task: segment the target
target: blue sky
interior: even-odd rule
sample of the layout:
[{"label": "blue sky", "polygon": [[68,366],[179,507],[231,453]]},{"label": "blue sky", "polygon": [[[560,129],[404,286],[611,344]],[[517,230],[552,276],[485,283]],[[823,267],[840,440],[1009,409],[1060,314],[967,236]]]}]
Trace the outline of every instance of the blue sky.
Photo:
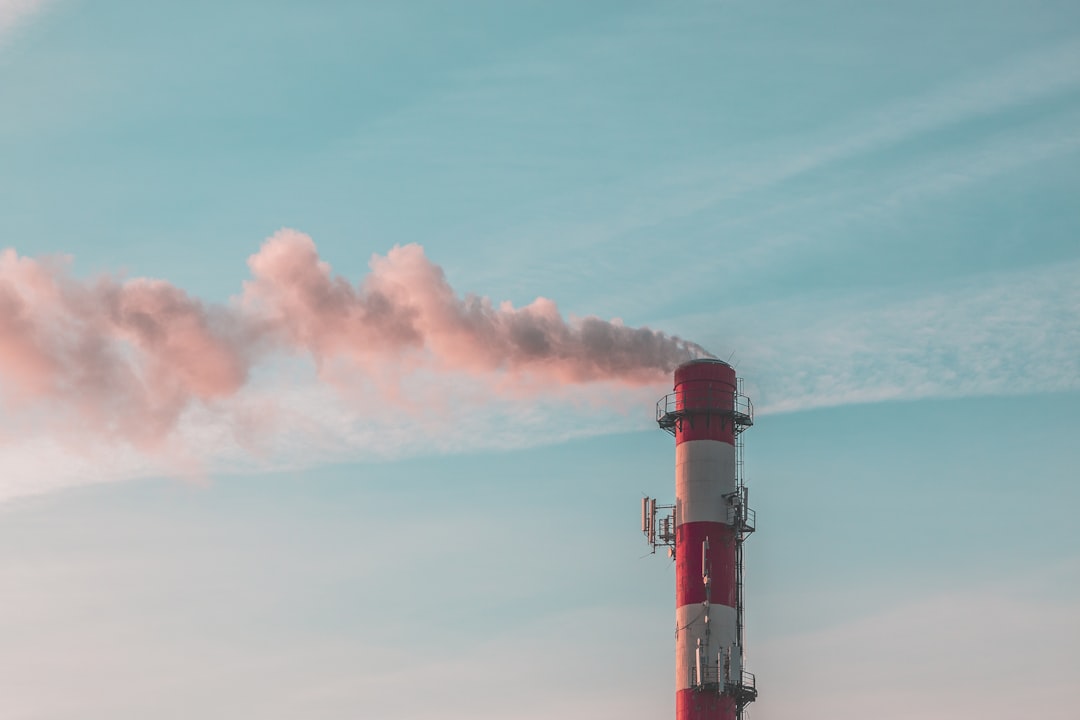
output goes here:
[{"label": "blue sky", "polygon": [[[71,255],[75,274],[163,278],[212,303],[228,303],[242,292],[247,258],[283,226],[309,234],[334,271],[357,282],[392,246],[419,242],[457,290],[523,305],[543,295],[569,315],[611,317],[688,337],[736,364],[760,413],[747,438],[747,475],[760,527],[748,546],[748,660],[762,690],[752,718],[1011,718],[1017,706],[1048,720],[1071,718],[1080,698],[1072,675],[1080,663],[1080,535],[1075,528],[1080,426],[1080,14],[1073,3],[627,2],[155,3],[0,0],[0,246],[30,257]],[[673,494],[673,442],[652,425],[652,404],[667,388],[587,384],[532,398],[494,393],[486,382],[418,373],[404,390],[413,403],[436,395],[446,403],[422,418],[362,385],[325,384],[299,355],[260,367],[235,406],[193,405],[176,431],[179,453],[149,454],[87,434],[59,441],[10,404],[0,410],[0,716],[17,720],[163,718],[648,718],[672,714],[673,572],[668,560],[647,557],[637,529],[637,498]],[[254,439],[237,430],[258,419],[270,428]]]}]

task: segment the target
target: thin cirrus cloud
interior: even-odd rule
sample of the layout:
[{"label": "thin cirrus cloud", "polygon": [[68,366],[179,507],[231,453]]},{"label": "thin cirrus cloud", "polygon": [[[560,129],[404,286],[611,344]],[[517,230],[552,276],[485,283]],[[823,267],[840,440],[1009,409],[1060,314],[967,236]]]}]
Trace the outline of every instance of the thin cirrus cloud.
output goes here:
[{"label": "thin cirrus cloud", "polygon": [[[801,299],[728,309],[718,323],[728,329],[727,341],[739,348],[739,362],[746,375],[757,406],[763,412],[790,412],[816,408],[882,401],[1080,391],[1080,262],[1073,261],[1011,271],[980,274],[929,293],[908,294],[886,290],[850,293],[839,299]],[[718,324],[717,316],[689,317],[671,323],[721,347],[719,338],[710,337],[709,327]]]},{"label": "thin cirrus cloud", "polygon": [[[950,80],[938,86],[838,120],[812,134],[770,141],[766,144],[725,148],[695,162],[656,168],[644,176],[624,181],[613,189],[605,185],[605,196],[618,205],[604,210],[605,218],[581,222],[557,217],[565,208],[551,208],[544,214],[558,223],[558,234],[544,224],[514,230],[529,238],[560,237],[559,252],[566,245],[591,247],[620,241],[620,252],[627,251],[621,242],[627,234],[758,193],[767,193],[805,176],[826,172],[841,164],[881,154],[902,143],[917,142],[936,133],[1071,94],[1080,83],[1080,40],[1071,40],[1046,49],[1010,57],[1007,61],[981,70],[976,76]],[[567,197],[563,203],[578,213],[576,197]],[[552,249],[546,239],[539,247]],[[742,214],[739,206],[731,208],[736,215]],[[1038,135],[1031,142],[1043,141]]]},{"label": "thin cirrus cloud", "polygon": [[[739,276],[732,280],[731,287],[753,287],[771,274],[799,267],[803,262],[829,254],[841,263],[849,252],[883,240],[866,237],[874,228],[928,202],[962,192],[981,183],[990,182],[1035,164],[1069,156],[1080,150],[1080,132],[1076,131],[1080,114],[1069,112],[1032,126],[991,135],[967,147],[903,161],[886,174],[867,178],[861,184],[817,188],[749,210],[737,211],[716,220],[715,231],[722,237],[757,237],[753,242],[743,242],[715,255],[727,265],[739,268]],[[678,284],[694,287],[708,282],[717,273],[717,266],[706,257],[692,266],[680,269],[677,280],[673,274],[655,273],[634,284],[634,292],[608,296],[609,305],[626,308],[627,312],[642,310],[643,298],[660,297]]]},{"label": "thin cirrus cloud", "polygon": [[330,363],[319,376],[306,361],[273,359],[260,367],[245,387],[232,397],[209,404],[195,403],[182,415],[166,441],[151,452],[80,429],[62,435],[11,433],[0,444],[0,464],[7,470],[0,482],[0,502],[72,487],[143,478],[178,475],[199,481],[207,475],[300,470],[328,463],[356,461],[385,462],[409,456],[526,448],[606,433],[640,430],[651,425],[654,401],[666,391],[663,383],[633,386],[618,381],[556,387],[507,377],[495,379],[462,373],[415,372],[390,394],[375,382],[355,382],[355,370],[348,364]]}]

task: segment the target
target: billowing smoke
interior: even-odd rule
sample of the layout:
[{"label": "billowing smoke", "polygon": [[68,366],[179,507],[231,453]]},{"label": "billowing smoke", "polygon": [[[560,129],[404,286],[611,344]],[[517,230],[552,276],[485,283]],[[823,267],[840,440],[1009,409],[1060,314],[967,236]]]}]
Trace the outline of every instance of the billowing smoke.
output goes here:
[{"label": "billowing smoke", "polygon": [[473,295],[459,297],[418,245],[401,246],[371,260],[371,273],[357,286],[333,274],[307,235],[286,229],[270,238],[249,261],[252,277],[229,306],[208,305],[163,280],[102,278],[88,283],[71,277],[66,259],[25,259],[9,249],[0,253],[0,382],[5,406],[29,417],[45,413],[146,447],[165,438],[191,403],[213,404],[242,390],[254,365],[274,352],[308,352],[320,366],[330,360],[343,361],[361,375],[375,367],[418,368],[474,374],[519,375],[538,385],[613,380],[640,385],[662,380],[680,362],[707,354],[697,345],[645,328],[632,328],[596,318],[564,319],[553,302],[541,297],[521,309]]}]

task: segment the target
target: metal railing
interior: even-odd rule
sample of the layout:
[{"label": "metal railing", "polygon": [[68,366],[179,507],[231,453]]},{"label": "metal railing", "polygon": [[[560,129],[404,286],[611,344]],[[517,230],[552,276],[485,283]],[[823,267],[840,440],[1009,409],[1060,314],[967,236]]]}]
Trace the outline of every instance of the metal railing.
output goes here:
[{"label": "metal railing", "polygon": [[728,508],[726,520],[728,524],[747,534],[754,532],[756,528],[756,511],[751,508],[743,506],[733,506]]},{"label": "metal railing", "polygon": [[701,690],[713,689],[717,691],[722,691],[742,699],[752,700],[756,695],[756,678],[754,674],[744,670],[740,675],[738,682],[726,680],[721,668],[717,665],[705,664],[701,669],[701,683],[697,683],[696,668],[690,667],[690,680],[691,686]]},{"label": "metal railing", "polygon": [[753,425],[753,406],[750,398],[733,390],[695,390],[677,391],[666,395],[656,403],[656,420],[661,428],[674,433],[677,425],[685,416],[712,415],[732,418],[736,434]]}]

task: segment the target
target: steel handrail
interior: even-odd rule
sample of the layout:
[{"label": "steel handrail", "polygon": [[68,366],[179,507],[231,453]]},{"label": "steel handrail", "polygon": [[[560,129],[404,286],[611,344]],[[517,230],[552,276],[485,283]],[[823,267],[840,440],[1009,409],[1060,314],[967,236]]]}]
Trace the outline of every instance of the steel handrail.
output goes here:
[{"label": "steel handrail", "polygon": [[661,398],[656,405],[656,421],[662,426],[668,426],[678,418],[692,414],[716,414],[732,416],[737,425],[747,427],[753,425],[753,405],[748,396],[732,391],[719,391],[715,392],[693,390],[672,392]]}]

